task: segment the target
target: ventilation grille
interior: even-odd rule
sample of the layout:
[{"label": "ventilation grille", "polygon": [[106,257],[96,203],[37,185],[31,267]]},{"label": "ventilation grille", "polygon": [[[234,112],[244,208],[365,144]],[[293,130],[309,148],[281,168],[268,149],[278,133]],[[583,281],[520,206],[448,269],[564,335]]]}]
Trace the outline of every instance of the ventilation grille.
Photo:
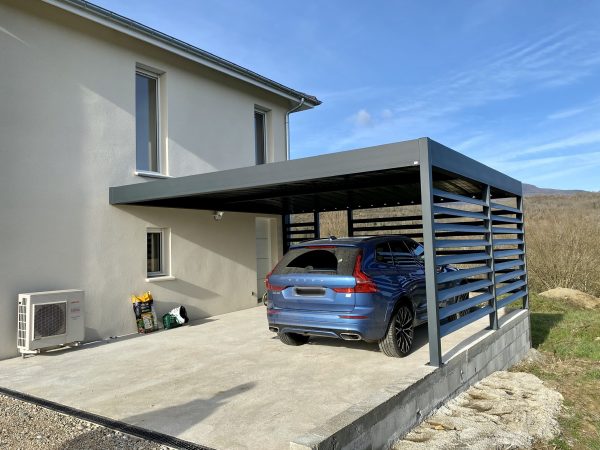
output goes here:
[{"label": "ventilation grille", "polygon": [[34,305],[34,339],[38,339],[51,336],[61,335],[66,333],[66,302],[62,302],[58,303],[46,304],[38,305]]},{"label": "ventilation grille", "polygon": [[26,326],[27,314],[26,301],[20,301],[18,304],[18,319],[17,342],[17,347],[26,347],[26,330],[27,332]]}]

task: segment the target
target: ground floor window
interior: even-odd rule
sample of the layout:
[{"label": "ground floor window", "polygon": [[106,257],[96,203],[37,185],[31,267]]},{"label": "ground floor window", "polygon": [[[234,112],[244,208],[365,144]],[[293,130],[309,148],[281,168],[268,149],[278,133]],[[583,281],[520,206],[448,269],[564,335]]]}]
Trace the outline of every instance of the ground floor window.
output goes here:
[{"label": "ground floor window", "polygon": [[147,228],[147,274],[148,278],[168,275],[168,269],[169,240],[168,229],[160,228]]}]

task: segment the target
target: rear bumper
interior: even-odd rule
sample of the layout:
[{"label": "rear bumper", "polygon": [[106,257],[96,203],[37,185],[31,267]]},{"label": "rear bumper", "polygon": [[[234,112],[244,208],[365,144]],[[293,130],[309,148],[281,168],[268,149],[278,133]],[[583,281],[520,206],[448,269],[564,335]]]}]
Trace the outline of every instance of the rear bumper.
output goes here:
[{"label": "rear bumper", "polygon": [[270,330],[276,332],[303,334],[307,335],[339,338],[347,340],[378,340],[384,337],[386,325],[383,318],[377,317],[377,312],[373,308],[357,307],[351,312],[321,313],[310,311],[270,308],[266,310]]}]

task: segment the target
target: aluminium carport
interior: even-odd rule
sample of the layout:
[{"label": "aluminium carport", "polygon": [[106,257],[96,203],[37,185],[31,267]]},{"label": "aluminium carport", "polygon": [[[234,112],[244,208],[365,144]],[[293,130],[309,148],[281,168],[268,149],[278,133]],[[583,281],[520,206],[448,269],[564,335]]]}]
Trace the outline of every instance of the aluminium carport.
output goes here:
[{"label": "aluminium carport", "polygon": [[[134,205],[282,215],[284,246],[309,237],[320,237],[319,212],[347,210],[349,236],[383,232],[409,235],[424,243],[430,365],[442,366],[441,337],[488,315],[491,329],[498,329],[498,310],[518,301],[522,308],[528,308],[527,272],[525,258],[523,201],[521,182],[446,147],[428,138],[414,140],[344,152],[241,168],[110,188],[110,203],[114,205]],[[354,212],[363,209],[401,207],[421,204],[421,215],[356,218]],[[313,221],[306,223],[290,223],[289,215],[313,212]],[[459,271],[439,273],[435,267],[452,263]],[[461,301],[439,309],[439,302],[459,296]],[[461,283],[448,288],[450,282]]]}]

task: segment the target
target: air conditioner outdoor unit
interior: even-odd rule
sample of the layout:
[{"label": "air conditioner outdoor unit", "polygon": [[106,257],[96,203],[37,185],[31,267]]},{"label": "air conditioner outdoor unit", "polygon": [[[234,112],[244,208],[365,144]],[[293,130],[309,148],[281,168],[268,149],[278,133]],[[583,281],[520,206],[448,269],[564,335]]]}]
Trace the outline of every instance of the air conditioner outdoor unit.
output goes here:
[{"label": "air conditioner outdoor unit", "polygon": [[21,354],[38,353],[41,349],[69,344],[77,344],[84,340],[84,292],[80,290],[62,290],[58,291],[39,292],[19,294],[18,303],[17,347]]}]

